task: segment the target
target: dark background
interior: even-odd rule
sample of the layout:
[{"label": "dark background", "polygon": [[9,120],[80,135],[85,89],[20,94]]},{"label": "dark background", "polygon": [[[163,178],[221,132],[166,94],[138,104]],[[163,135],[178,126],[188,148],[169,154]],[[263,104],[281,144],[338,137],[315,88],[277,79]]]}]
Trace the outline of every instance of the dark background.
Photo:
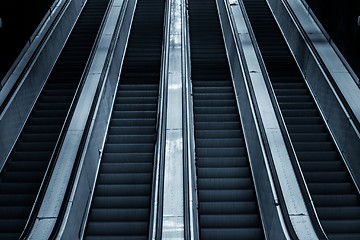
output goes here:
[{"label": "dark background", "polygon": [[0,0],[0,17],[2,20],[3,25],[0,31],[0,79],[1,81],[17,57],[20,53],[35,30],[55,0]]},{"label": "dark background", "polygon": [[320,22],[353,69],[359,78],[360,76],[360,27],[357,26],[357,19],[360,14],[360,0],[306,0],[310,8],[315,14]]},{"label": "dark background", "polygon": [[[2,80],[6,73],[13,63],[51,6],[55,0],[0,0],[0,16],[3,22],[3,26],[0,30],[0,80]],[[305,0],[311,9],[315,14],[325,29],[344,56],[357,75],[360,76],[360,27],[357,26],[357,19],[360,14],[360,0]]]}]

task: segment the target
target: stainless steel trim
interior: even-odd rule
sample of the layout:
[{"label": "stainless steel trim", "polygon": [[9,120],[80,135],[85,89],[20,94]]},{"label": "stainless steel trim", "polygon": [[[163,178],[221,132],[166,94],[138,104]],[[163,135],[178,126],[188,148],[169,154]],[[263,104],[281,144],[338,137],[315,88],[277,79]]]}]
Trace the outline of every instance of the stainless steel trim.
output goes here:
[{"label": "stainless steel trim", "polygon": [[[246,13],[241,2],[233,1],[227,3],[228,11],[231,16],[231,21],[233,26],[234,46],[229,42],[228,52],[229,56],[238,55],[237,57],[230,57],[230,59],[239,59],[242,69],[243,79],[236,75],[240,75],[239,70],[233,76],[236,89],[240,92],[236,94],[240,97],[243,91],[240,85],[242,80],[247,88],[247,94],[252,106],[253,118],[256,119],[258,127],[257,133],[261,142],[261,149],[266,149],[266,153],[263,151],[263,160],[267,168],[268,176],[275,200],[278,193],[282,200],[277,202],[283,210],[281,214],[285,214],[284,209],[287,214],[285,217],[289,219],[299,239],[317,239],[317,237],[311,221],[298,183],[295,174],[291,161],[291,155],[285,143],[286,141],[283,137],[271,99],[265,83],[266,74],[261,67],[261,60],[256,52],[257,47],[253,38],[246,19]],[[264,191],[259,190],[262,186],[260,180],[255,177],[259,175],[259,163],[256,162],[257,158],[251,158],[253,155],[250,150],[249,155],[256,189],[263,220],[264,227],[266,231],[273,229],[272,225],[272,218],[263,213],[267,210],[263,200]],[[282,224],[284,235],[289,238],[287,231],[283,223],[283,215],[278,215],[279,220]],[[244,127],[245,134],[251,130],[246,128],[246,117],[241,114]],[[238,100],[239,108],[245,111],[243,101]],[[248,147],[251,143],[251,134],[247,133],[247,141]],[[272,238],[271,231],[266,233],[266,237]],[[231,64],[233,71],[237,68],[235,63]],[[277,183],[274,190],[273,180]],[[273,166],[270,173],[269,166]]]},{"label": "stainless steel trim", "polygon": [[[188,198],[189,210],[188,214],[190,230],[190,239],[195,240],[199,239],[198,205],[198,201],[197,186],[196,187],[197,179],[195,161],[195,145],[194,124],[193,101],[192,95],[191,68],[190,47],[189,24],[188,14],[187,9],[184,18],[184,42],[185,46],[184,49],[184,68],[185,72],[184,93],[184,122],[185,120],[184,132],[186,137],[184,137],[186,153],[187,168],[188,176],[188,181],[187,185],[188,193]],[[186,8],[189,0],[185,0],[186,2]]]},{"label": "stainless steel trim", "polygon": [[166,49],[165,50],[167,70],[164,74],[167,82],[166,117],[166,141],[165,150],[164,173],[164,185],[162,227],[162,238],[167,239],[175,238],[176,239],[185,239],[184,218],[184,170],[183,143],[183,119],[182,112],[183,106],[182,91],[184,75],[183,66],[183,24],[183,8],[184,2],[181,0],[170,0],[169,5],[168,18],[167,22],[169,27],[167,30],[165,42]]},{"label": "stainless steel trim", "polygon": [[285,0],[279,1],[267,0],[268,4],[274,15],[279,26],[281,26],[283,35],[288,39],[287,43],[298,65],[301,70],[306,83],[317,105],[323,119],[333,139],[356,186],[359,193],[360,177],[360,162],[357,161],[360,154],[360,135],[359,131],[360,111],[360,90],[352,80],[351,75],[341,61],[316,22],[308,13],[302,0]]},{"label": "stainless steel trim", "polygon": [[60,211],[75,161],[78,150],[93,103],[99,84],[104,77],[110,59],[113,54],[113,42],[117,39],[112,36],[118,27],[116,23],[121,12],[123,0],[113,0],[108,8],[107,13],[106,20],[104,19],[102,25],[97,41],[87,65],[87,70],[82,77],[85,81],[81,92],[68,129],[63,142],[45,194],[35,222],[27,239],[49,239],[53,229],[59,216]]},{"label": "stainless steel trim", "polygon": [[[10,77],[14,79],[7,82],[15,81],[19,81],[18,85],[7,103],[3,102],[11,90],[10,84],[8,90],[4,89],[0,90],[0,95],[4,94],[0,103],[5,105],[3,110],[0,114],[0,170],[2,171],[3,167],[17,140],[36,101],[39,96],[44,85],[69,35],[83,7],[84,6],[73,0],[61,7],[62,11],[56,13],[56,20],[45,39],[42,45],[28,68],[24,70],[25,66],[19,66],[19,72],[26,71],[21,75],[20,73],[12,74]],[[23,59],[25,62],[29,60]]]}]

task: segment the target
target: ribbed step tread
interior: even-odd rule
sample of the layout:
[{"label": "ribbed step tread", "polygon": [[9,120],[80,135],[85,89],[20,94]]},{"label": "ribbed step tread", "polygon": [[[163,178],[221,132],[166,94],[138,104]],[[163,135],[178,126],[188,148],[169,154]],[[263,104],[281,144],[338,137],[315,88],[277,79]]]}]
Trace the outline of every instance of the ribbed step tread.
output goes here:
[{"label": "ribbed step tread", "polygon": [[85,232],[85,239],[148,239],[149,230],[151,201],[156,133],[156,128],[160,73],[163,17],[165,4],[162,0],[147,1],[143,0],[138,0],[128,43],[109,127],[107,139],[105,144]]},{"label": "ribbed step tread", "polygon": [[191,72],[192,76],[196,157],[198,198],[199,206],[200,239],[264,239],[263,231],[249,164],[245,142],[242,131],[239,114],[223,40],[215,1],[190,0],[189,5],[191,61],[192,67]]},{"label": "ribbed step tread", "polygon": [[314,100],[294,60],[265,0],[243,0],[244,4],[254,31],[261,52],[278,102],[297,155],[302,170],[321,223],[329,239],[360,239],[360,216],[358,212],[360,205],[359,196],[340,155],[321,117]]},{"label": "ribbed step tread", "polygon": [[[1,174],[0,193],[0,239],[18,239],[23,229],[28,218],[53,151],[61,129],[80,80],[106,8],[109,0],[88,0],[78,20],[45,85],[28,119],[22,132],[11,153]],[[86,14],[92,8],[97,10],[89,15]],[[84,29],[89,33],[83,38]]]}]

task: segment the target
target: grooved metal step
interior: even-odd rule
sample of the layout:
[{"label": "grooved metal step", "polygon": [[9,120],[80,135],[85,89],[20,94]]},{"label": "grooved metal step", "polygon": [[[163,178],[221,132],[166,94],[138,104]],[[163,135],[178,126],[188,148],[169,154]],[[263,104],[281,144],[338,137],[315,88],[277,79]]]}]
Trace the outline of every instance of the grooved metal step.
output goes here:
[{"label": "grooved metal step", "polygon": [[265,0],[243,0],[247,12],[269,75],[281,111],[302,170],[322,226],[329,239],[360,239],[360,200],[358,194],[341,157],[322,119],[314,101],[290,52]]},{"label": "grooved metal step", "polygon": [[[37,194],[64,121],[84,69],[109,0],[88,0],[81,15],[64,48],[27,121],[25,126],[12,151],[0,176],[0,239],[18,239],[24,228],[35,200]],[[90,9],[97,9],[91,13],[85,13]],[[85,28],[87,29],[86,34],[81,30]],[[81,40],[81,44],[76,44]],[[79,48],[75,45],[82,46]]]},{"label": "grooved metal step", "polygon": [[215,0],[189,0],[189,18],[193,95],[197,176],[197,183],[199,207],[199,230],[201,239],[264,239],[263,231],[245,144],[233,87],[219,20]]},{"label": "grooved metal step", "polygon": [[165,1],[161,0],[148,1],[144,0],[138,0],[120,78],[108,132],[87,223],[84,238],[89,239],[148,239],[150,218],[152,185],[152,179],[155,149],[158,94],[160,75],[160,71]]}]

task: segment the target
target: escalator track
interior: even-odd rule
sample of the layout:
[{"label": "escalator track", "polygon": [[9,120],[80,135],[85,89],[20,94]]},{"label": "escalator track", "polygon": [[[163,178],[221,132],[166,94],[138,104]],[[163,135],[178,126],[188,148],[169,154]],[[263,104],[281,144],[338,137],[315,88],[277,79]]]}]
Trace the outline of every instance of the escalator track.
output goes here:
[{"label": "escalator track", "polygon": [[193,91],[193,101],[194,113],[197,178],[199,223],[200,239],[264,239],[264,235],[245,143],[238,110],[223,38],[215,0],[190,0],[188,5],[191,54],[191,71]]},{"label": "escalator track", "polygon": [[18,239],[24,229],[45,173],[48,166],[67,114],[84,70],[103,17],[108,4],[110,0],[88,0],[79,18],[44,87],[12,151],[9,156],[0,176],[0,239]]},{"label": "escalator track", "polygon": [[157,112],[162,52],[163,26],[165,0],[138,0],[131,29],[113,109],[95,188],[84,235],[85,239],[148,239],[149,233],[153,171],[155,153]]},{"label": "escalator track", "polygon": [[248,15],[266,67],[272,86],[293,145],[318,216],[322,226],[328,238],[341,240],[354,239],[360,239],[360,202],[359,195],[340,154],[323,120],[312,96],[293,58],[265,0],[243,0]]}]

